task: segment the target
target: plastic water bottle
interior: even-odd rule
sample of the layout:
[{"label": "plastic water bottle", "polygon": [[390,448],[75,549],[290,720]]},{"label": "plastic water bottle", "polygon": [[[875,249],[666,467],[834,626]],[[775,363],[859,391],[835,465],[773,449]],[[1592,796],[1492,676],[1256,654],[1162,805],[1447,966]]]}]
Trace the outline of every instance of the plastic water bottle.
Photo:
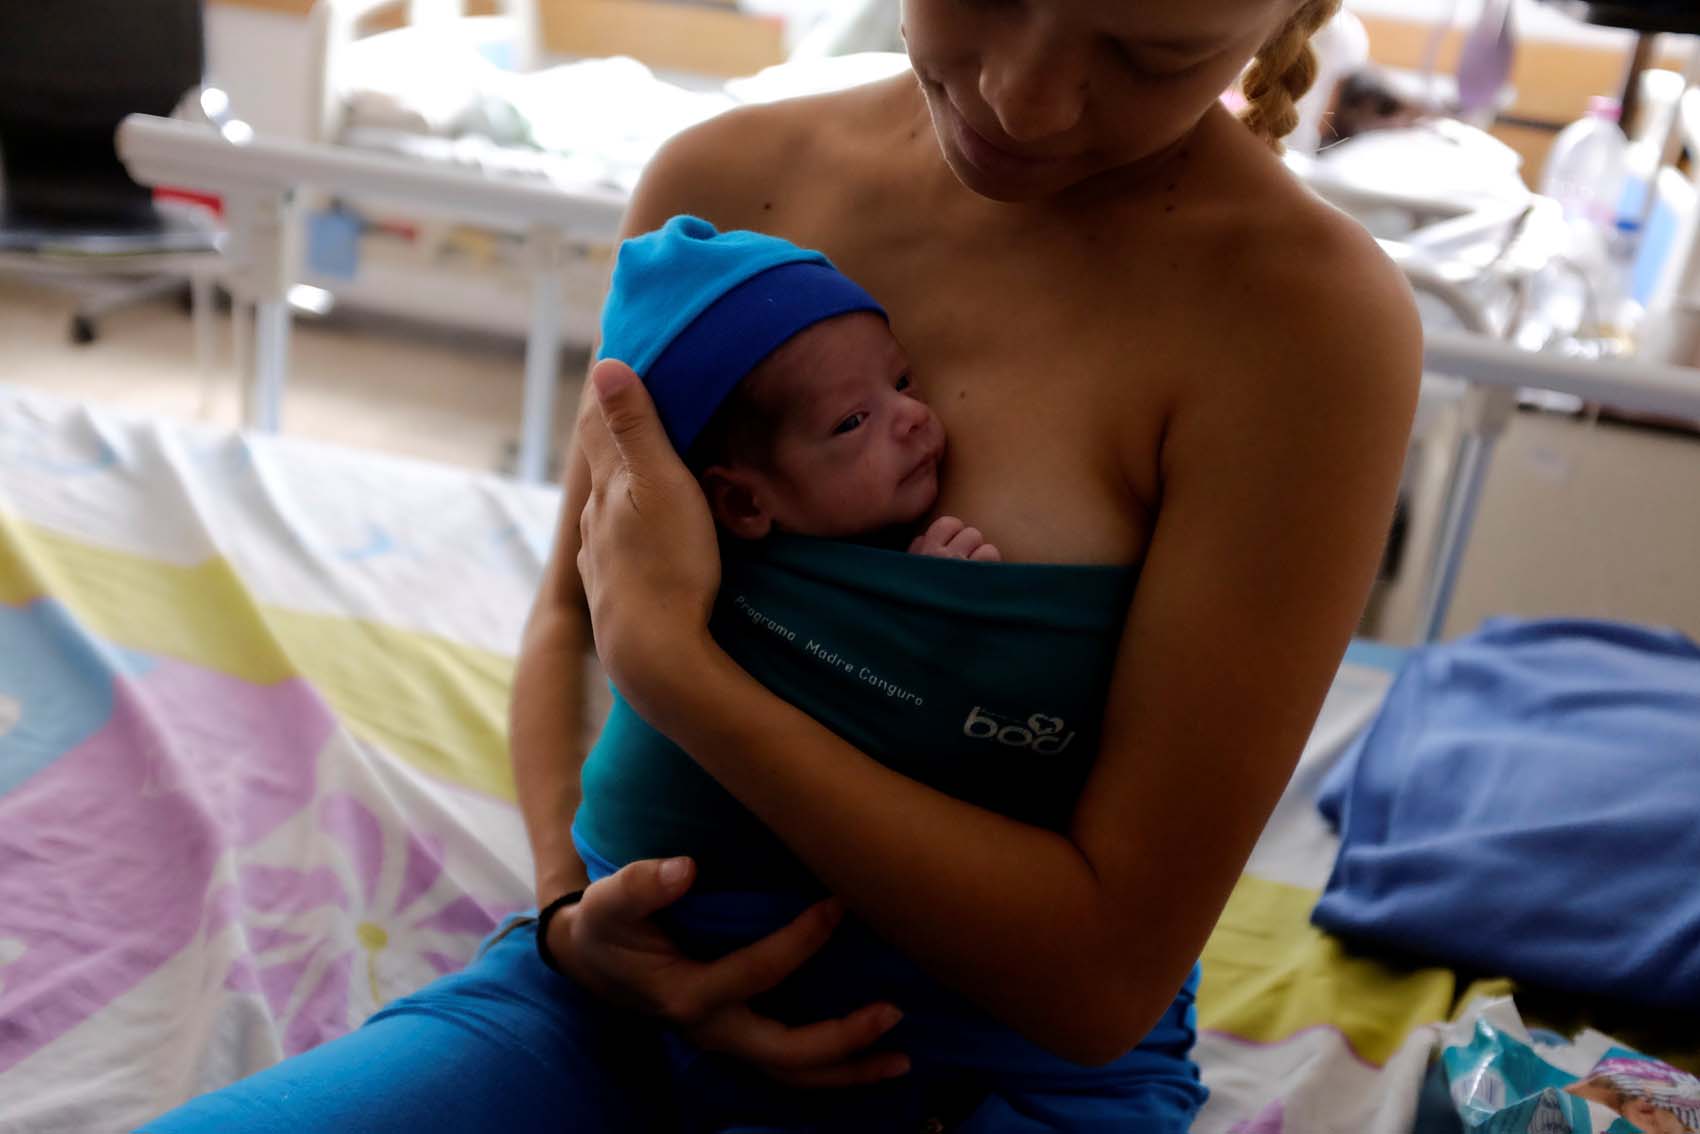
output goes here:
[{"label": "plastic water bottle", "polygon": [[1626,173],[1618,207],[1618,219],[1628,218],[1640,223],[1646,220],[1652,209],[1659,170],[1664,159],[1667,136],[1679,111],[1679,104],[1688,84],[1685,76],[1673,71],[1652,69],[1642,73],[1639,84],[1642,103],[1635,135],[1625,154]]},{"label": "plastic water bottle", "polygon": [[1644,301],[1635,288],[1636,266],[1641,247],[1642,225],[1638,218],[1620,214],[1615,219],[1607,243],[1607,268],[1603,283],[1598,292],[1601,337],[1613,340],[1624,351],[1632,351],[1645,313]]},{"label": "plastic water bottle", "polygon": [[1589,222],[1603,232],[1612,228],[1627,168],[1628,142],[1618,124],[1622,110],[1616,99],[1596,96],[1590,100],[1588,115],[1566,127],[1557,137],[1547,159],[1540,192],[1561,202],[1568,219]]},{"label": "plastic water bottle", "polygon": [[1542,178],[1542,193],[1560,202],[1571,232],[1571,259],[1589,276],[1596,325],[1582,330],[1602,338],[1627,340],[1638,320],[1628,293],[1638,239],[1640,218],[1620,216],[1629,161],[1629,142],[1617,124],[1622,110],[1616,99],[1597,97],[1590,100],[1588,115],[1562,130],[1550,152]]}]

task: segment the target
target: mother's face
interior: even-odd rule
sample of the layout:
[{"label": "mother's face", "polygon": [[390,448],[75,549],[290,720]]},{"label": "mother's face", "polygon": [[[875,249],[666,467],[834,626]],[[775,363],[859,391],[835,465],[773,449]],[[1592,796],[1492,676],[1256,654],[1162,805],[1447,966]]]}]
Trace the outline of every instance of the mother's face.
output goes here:
[{"label": "mother's face", "polygon": [[994,200],[1021,201],[1046,197],[1096,174],[1157,154],[1183,137],[1234,81],[1256,50],[1292,14],[1291,0],[904,0],[904,32],[910,58],[923,87],[946,161],[965,186]]}]

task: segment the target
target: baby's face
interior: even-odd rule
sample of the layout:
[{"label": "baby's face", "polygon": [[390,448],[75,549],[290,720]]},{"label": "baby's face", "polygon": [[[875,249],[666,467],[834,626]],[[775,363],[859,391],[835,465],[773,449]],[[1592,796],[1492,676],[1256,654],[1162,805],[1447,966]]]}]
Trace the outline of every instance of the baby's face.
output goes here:
[{"label": "baby's face", "polygon": [[828,319],[798,334],[767,358],[752,377],[761,383],[760,398],[776,410],[780,423],[772,445],[770,467],[753,471],[764,511],[778,529],[832,539],[864,535],[889,526],[913,523],[931,511],[938,495],[938,467],[945,450],[944,429],[910,384],[906,358],[883,318],[868,311]]},{"label": "baby's face", "polygon": [[1622,1117],[1647,1134],[1683,1134],[1684,1127],[1680,1119],[1668,1109],[1659,1107],[1647,1100],[1638,1098],[1629,1101],[1620,1108]]}]

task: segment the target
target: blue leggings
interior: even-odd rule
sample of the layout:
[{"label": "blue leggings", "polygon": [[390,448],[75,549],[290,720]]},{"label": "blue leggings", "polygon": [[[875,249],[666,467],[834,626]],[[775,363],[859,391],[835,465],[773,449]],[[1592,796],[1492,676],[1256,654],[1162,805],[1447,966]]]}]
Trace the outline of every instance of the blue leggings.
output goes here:
[{"label": "blue leggings", "polygon": [[506,1134],[758,1134],[876,1134],[945,1129],[970,1134],[1137,1131],[1143,1134],[1183,1134],[1204,1095],[1189,1062],[1173,1079],[1145,1077],[1132,1091],[999,1094],[961,1074],[916,1072],[878,1085],[824,1091],[790,1090],[728,1060],[698,1054],[651,1021],[607,1005],[543,965],[536,954],[534,920],[512,918],[487,939],[472,965],[386,1007],[355,1031],[188,1104],[140,1127],[141,1134],[425,1134],[497,1129]]}]

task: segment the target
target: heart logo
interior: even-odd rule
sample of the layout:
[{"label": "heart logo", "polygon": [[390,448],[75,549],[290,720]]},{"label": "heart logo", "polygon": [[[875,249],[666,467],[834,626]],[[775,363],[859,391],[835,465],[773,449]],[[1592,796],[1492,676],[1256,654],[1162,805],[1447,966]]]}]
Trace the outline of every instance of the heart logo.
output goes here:
[{"label": "heart logo", "polygon": [[1037,714],[1028,717],[1027,723],[1030,730],[1037,736],[1053,735],[1062,732],[1065,722],[1060,718]]}]

